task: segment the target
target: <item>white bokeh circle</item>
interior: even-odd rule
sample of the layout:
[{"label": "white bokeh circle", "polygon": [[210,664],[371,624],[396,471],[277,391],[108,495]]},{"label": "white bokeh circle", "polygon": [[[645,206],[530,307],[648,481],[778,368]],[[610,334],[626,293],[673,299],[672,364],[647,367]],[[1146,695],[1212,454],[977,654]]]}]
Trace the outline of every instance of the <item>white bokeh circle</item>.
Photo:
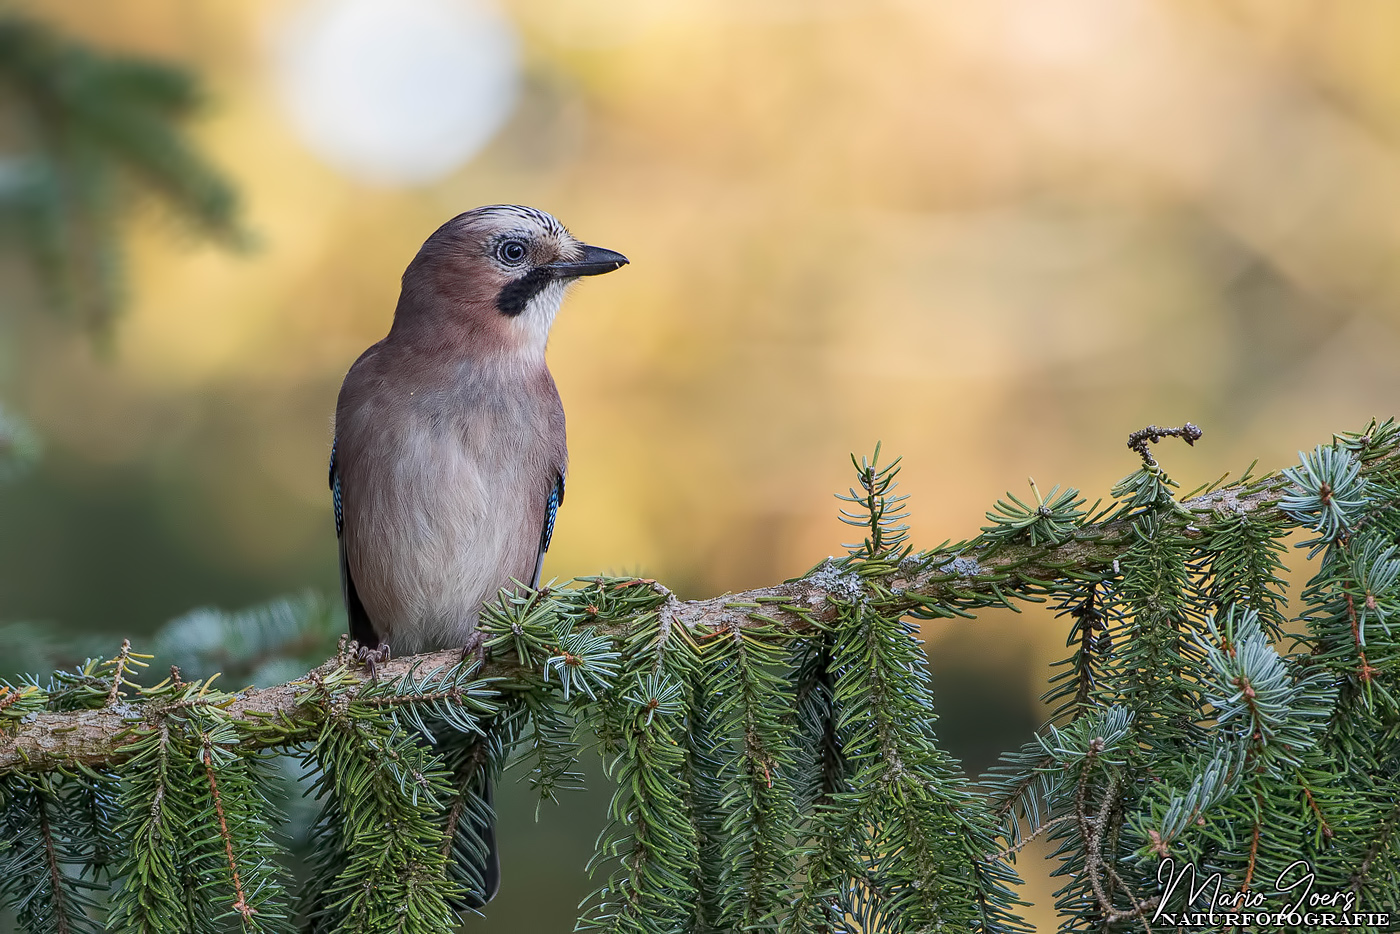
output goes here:
[{"label": "white bokeh circle", "polygon": [[381,185],[418,185],[438,180],[472,157],[500,128],[515,106],[520,80],[518,42],[514,28],[489,0],[313,0],[277,25],[273,38],[274,66],[279,94],[297,131],[311,150],[337,169],[360,180]]}]

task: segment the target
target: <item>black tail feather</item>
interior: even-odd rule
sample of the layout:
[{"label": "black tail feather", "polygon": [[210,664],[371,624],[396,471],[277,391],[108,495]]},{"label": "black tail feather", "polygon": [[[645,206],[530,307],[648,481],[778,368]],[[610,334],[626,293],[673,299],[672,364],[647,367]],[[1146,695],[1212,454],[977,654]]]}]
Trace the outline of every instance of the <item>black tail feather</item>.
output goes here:
[{"label": "black tail feather", "polygon": [[483,776],[483,784],[481,797],[488,815],[473,814],[471,831],[483,845],[484,853],[470,854],[481,857],[475,864],[461,873],[466,877],[480,877],[480,889],[472,885],[470,893],[463,901],[463,907],[472,910],[479,910],[494,898],[499,891],[501,878],[499,850],[497,844],[494,808],[494,781],[488,776]]}]

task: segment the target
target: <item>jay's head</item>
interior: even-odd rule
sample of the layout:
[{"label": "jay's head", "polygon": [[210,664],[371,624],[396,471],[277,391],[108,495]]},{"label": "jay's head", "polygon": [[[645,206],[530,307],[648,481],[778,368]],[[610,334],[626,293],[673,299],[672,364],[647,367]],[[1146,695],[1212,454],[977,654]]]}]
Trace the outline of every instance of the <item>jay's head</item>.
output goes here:
[{"label": "jay's head", "polygon": [[445,223],[427,239],[404,273],[402,295],[394,325],[462,330],[475,341],[505,350],[541,355],[567,286],[579,278],[614,271],[629,262],[623,254],[579,242],[554,217],[542,211],[519,205],[491,205],[470,210]]}]

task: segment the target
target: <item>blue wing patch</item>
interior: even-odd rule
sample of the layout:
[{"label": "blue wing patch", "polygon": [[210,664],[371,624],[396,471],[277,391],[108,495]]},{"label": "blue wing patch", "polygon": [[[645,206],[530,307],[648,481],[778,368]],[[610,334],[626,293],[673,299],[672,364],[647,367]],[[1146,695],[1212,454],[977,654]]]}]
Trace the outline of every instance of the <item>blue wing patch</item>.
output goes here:
[{"label": "blue wing patch", "polygon": [[545,553],[549,549],[558,509],[564,499],[564,478],[559,476],[547,499],[544,521],[534,573],[531,583],[531,587],[538,587]]},{"label": "blue wing patch", "polygon": [[565,486],[564,478],[560,476],[557,481],[549,496],[546,507],[545,521],[542,533],[541,546],[541,552],[547,551],[550,546],[558,510],[564,498]]},{"label": "blue wing patch", "polygon": [[336,453],[336,443],[334,439],[329,464],[329,484],[332,494],[336,531],[338,538],[343,534],[343,510],[341,484],[337,468]]}]

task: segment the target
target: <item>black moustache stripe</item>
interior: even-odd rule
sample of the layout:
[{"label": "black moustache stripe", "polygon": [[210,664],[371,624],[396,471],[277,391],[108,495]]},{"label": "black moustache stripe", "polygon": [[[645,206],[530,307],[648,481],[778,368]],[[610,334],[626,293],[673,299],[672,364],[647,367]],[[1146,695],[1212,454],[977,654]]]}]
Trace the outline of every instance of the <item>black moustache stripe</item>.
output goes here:
[{"label": "black moustache stripe", "polygon": [[496,306],[501,313],[513,317],[522,313],[530,301],[540,293],[554,278],[553,271],[539,266],[503,287],[496,300]]}]

